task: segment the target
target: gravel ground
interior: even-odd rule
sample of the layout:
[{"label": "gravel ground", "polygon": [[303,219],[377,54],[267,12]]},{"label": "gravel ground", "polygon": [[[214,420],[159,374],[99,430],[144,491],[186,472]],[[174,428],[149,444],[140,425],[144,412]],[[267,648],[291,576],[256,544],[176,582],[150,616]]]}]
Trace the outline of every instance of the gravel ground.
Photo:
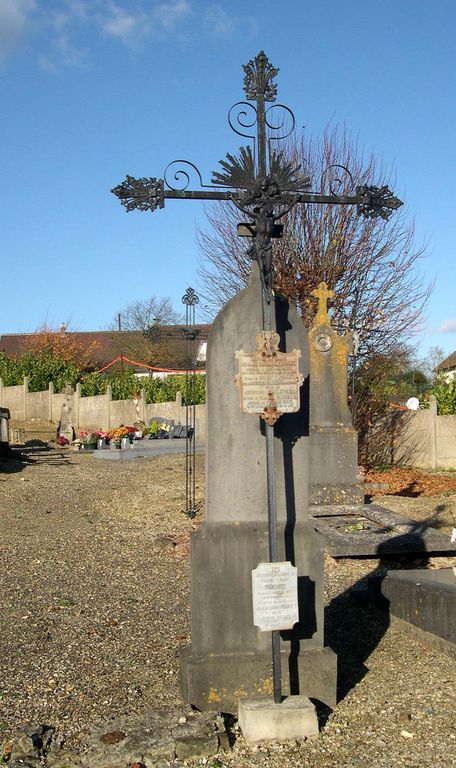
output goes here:
[{"label": "gravel ground", "polygon": [[[140,714],[153,706],[179,703],[178,648],[189,639],[189,535],[204,513],[191,522],[185,515],[184,456],[164,456],[113,464],[66,450],[29,450],[26,462],[0,464],[0,742],[5,746],[16,729],[26,721],[53,725],[66,748],[74,747],[91,724],[124,715]],[[326,557],[327,643],[338,653],[340,701],[333,713],[320,712],[322,731],[318,741],[249,749],[240,736],[231,752],[206,761],[212,767],[291,766],[389,768],[393,766],[447,768],[456,764],[455,661],[407,637],[388,625],[384,616],[352,595],[352,588],[380,567],[377,560],[336,560]],[[197,495],[203,501],[203,457],[198,455]],[[403,512],[420,518],[420,498],[412,498]],[[430,567],[456,564],[456,559],[432,559]],[[376,500],[394,507],[394,496]],[[445,495],[445,504],[454,505],[455,496]],[[431,503],[435,509],[442,499],[434,496]]]}]

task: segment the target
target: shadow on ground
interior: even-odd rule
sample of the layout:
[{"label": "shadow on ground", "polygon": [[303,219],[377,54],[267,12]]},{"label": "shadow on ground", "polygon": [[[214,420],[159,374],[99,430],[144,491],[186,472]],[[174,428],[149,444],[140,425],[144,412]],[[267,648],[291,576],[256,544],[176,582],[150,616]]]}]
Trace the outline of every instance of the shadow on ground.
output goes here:
[{"label": "shadow on ground", "polygon": [[325,610],[325,643],[336,652],[338,659],[338,701],[344,698],[364,677],[368,671],[366,661],[379,644],[390,624],[388,605],[386,601],[376,600],[380,595],[380,585],[389,570],[416,568],[426,568],[430,561],[423,542],[423,532],[432,527],[437,528],[442,527],[438,516],[445,510],[437,508],[436,513],[432,517],[416,522],[411,530],[404,536],[400,535],[395,539],[400,546],[404,540],[403,552],[397,556],[383,554],[382,545],[378,547],[378,563],[372,571],[332,600]]},{"label": "shadow on ground", "polygon": [[71,456],[67,452],[44,445],[25,446],[20,448],[11,448],[5,457],[0,458],[0,474],[11,474],[21,472],[28,466],[37,464],[56,465],[58,466],[71,464]]}]

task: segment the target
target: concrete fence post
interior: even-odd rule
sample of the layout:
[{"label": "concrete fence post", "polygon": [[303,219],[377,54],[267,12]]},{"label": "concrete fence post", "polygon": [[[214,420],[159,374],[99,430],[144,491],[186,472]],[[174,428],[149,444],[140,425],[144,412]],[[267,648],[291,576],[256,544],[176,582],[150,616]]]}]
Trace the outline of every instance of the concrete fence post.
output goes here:
[{"label": "concrete fence post", "polygon": [[79,381],[76,385],[75,391],[73,399],[74,405],[74,426],[77,431],[80,427],[80,409],[81,389],[81,385]]},{"label": "concrete fence post", "polygon": [[438,453],[437,438],[437,426],[436,422],[437,418],[437,399],[435,395],[431,395],[429,400],[430,424],[430,428],[431,432],[430,437],[430,451],[431,467],[435,470],[437,467],[437,457]]},{"label": "concrete fence post", "polygon": [[107,425],[107,430],[111,429],[111,410],[112,392],[112,388],[110,384],[107,386],[106,393],[106,409],[107,417],[106,415]]},{"label": "concrete fence post", "polygon": [[29,385],[29,381],[27,376],[24,376],[23,385],[23,405],[24,417],[24,421],[27,421],[28,417],[28,399]]},{"label": "concrete fence post", "polygon": [[48,420],[53,423],[53,404],[54,386],[53,381],[49,382],[48,391]]},{"label": "concrete fence post", "polygon": [[146,394],[144,389],[142,389],[140,393],[140,419],[145,422],[146,420]]}]

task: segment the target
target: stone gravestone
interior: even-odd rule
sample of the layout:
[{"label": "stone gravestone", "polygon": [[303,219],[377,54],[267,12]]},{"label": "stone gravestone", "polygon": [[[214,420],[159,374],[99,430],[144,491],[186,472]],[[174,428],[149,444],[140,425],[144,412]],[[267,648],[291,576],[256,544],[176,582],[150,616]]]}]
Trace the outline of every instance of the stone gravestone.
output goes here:
[{"label": "stone gravestone", "polygon": [[[207,353],[206,520],[192,538],[191,644],[181,649],[181,687],[184,701],[202,710],[215,709],[236,714],[239,698],[272,694],[271,634],[254,625],[252,598],[252,572],[260,563],[269,561],[265,440],[263,422],[257,417],[241,411],[239,389],[234,383],[238,368],[236,351],[256,351],[256,336],[261,330],[261,292],[258,266],[254,262],[249,286],[234,297],[220,312],[211,328]],[[292,629],[281,632],[282,681],[284,694],[303,695],[317,699],[332,707],[336,701],[336,655],[323,644],[323,542],[307,512],[308,480],[308,401],[306,380],[301,388],[300,410],[296,413],[285,413],[275,425],[275,463],[279,549],[279,558],[297,567],[299,621]],[[280,337],[280,351],[301,350],[301,372],[308,376],[308,339],[302,320],[288,302],[275,298],[275,329]]]},{"label": "stone gravestone", "polygon": [[318,310],[309,333],[310,367],[310,468],[310,504],[350,504],[364,502],[364,485],[358,474],[357,434],[352,425],[352,419],[347,397],[348,367],[348,356],[352,339],[351,331],[340,337],[332,327],[326,304],[335,295],[323,281],[312,293],[318,300]]},{"label": "stone gravestone", "polygon": [[64,398],[61,409],[61,413],[58,431],[59,436],[62,436],[66,438],[71,442],[74,438],[74,430],[72,420],[72,407],[73,391],[70,385],[66,385],[63,390],[64,394]]}]

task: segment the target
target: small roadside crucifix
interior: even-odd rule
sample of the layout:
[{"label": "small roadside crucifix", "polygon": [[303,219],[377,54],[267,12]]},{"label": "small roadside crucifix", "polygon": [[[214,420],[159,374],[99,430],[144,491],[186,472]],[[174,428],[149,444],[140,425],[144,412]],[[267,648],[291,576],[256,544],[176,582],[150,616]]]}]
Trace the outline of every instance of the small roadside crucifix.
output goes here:
[{"label": "small roadside crucifix", "polygon": [[[248,139],[251,144],[240,148],[238,155],[227,154],[226,159],[219,162],[222,169],[213,173],[211,184],[204,184],[198,168],[188,161],[173,161],[165,170],[163,180],[153,177],[135,178],[129,175],[124,182],[112,190],[129,212],[135,209],[153,211],[164,206],[167,199],[213,200],[230,201],[249,219],[238,227],[238,234],[253,238],[250,254],[259,264],[262,288],[262,325],[264,342],[272,331],[273,273],[273,237],[280,237],[282,227],[278,222],[298,204],[356,205],[358,214],[373,218],[379,216],[386,219],[402,204],[386,186],[358,186],[351,195],[323,194],[311,192],[311,179],[301,172],[301,167],[288,160],[283,152],[277,151],[275,142],[288,136],[294,130],[295,120],[292,111],[283,105],[275,104],[277,88],[274,80],[278,72],[262,51],[244,67],[244,90],[248,101],[240,101],[231,108],[228,119],[231,128],[239,135]],[[269,542],[270,563],[278,563],[277,518],[274,467],[274,418],[270,412],[276,408],[274,397],[269,404],[265,403],[263,418],[265,419]],[[274,702],[281,703],[280,636],[278,628],[272,631],[272,646]],[[193,174],[199,181],[198,189],[190,189],[190,179]],[[263,342],[259,339],[259,351]]]}]

